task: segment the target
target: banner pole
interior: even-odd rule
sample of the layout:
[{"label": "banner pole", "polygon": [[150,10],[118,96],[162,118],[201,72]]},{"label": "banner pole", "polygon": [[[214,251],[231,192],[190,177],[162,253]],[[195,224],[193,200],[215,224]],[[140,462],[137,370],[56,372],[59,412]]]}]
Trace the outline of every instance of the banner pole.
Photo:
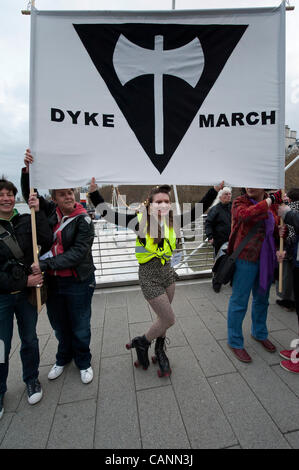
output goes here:
[{"label": "banner pole", "polygon": [[[31,208],[31,219],[32,233],[33,253],[34,263],[38,264],[39,263],[38,256],[38,251],[39,253],[37,242],[36,223],[36,219],[35,212],[34,208]],[[39,287],[36,287],[37,310],[38,314],[40,312],[42,307],[41,300],[41,292]],[[34,193],[34,188],[30,188],[30,195]]]},{"label": "banner pole", "polygon": [[[279,263],[279,287],[278,292],[281,293],[282,293],[283,289],[283,262]],[[284,242],[283,237],[280,237],[280,241],[279,252],[281,253],[283,252]],[[281,228],[284,224],[282,217],[280,217],[280,226]],[[283,189],[281,190],[282,196],[283,198],[285,194],[285,190]]]}]

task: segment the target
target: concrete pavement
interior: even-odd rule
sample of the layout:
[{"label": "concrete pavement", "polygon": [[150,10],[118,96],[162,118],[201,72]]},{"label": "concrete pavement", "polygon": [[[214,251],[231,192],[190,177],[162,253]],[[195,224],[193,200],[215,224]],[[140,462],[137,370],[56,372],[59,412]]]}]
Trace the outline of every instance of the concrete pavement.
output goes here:
[{"label": "concrete pavement", "polygon": [[[227,344],[226,324],[227,306],[231,291],[230,287],[223,288],[220,294],[215,294],[211,288],[211,280],[178,283],[173,304],[177,322],[169,331],[168,355],[172,369],[171,378],[158,378],[156,365],[151,364],[148,370],[136,369],[133,364],[136,357],[135,350],[127,351],[124,344],[135,335],[143,334],[155,316],[145,301],[138,286],[119,289],[96,290],[93,299],[92,334],[92,363],[95,378],[91,384],[82,385],[77,368],[71,363],[57,380],[49,381],[47,375],[55,360],[57,342],[49,324],[45,309],[39,315],[38,332],[41,356],[40,377],[44,393],[42,401],[33,407],[28,404],[24,385],[21,378],[21,365],[19,355],[19,339],[16,329],[13,337],[7,393],[5,397],[5,412],[0,424],[0,449],[14,448],[29,449],[92,449],[212,449],[216,448],[275,449],[299,448],[299,376],[286,372],[279,365],[281,359],[278,353],[270,354],[250,337],[250,314],[247,313],[244,323],[245,346],[253,359],[252,364],[244,364],[235,359]],[[298,337],[296,312],[286,312],[275,304],[276,296],[272,287],[268,319],[269,337],[279,349],[289,348],[291,341]]]}]

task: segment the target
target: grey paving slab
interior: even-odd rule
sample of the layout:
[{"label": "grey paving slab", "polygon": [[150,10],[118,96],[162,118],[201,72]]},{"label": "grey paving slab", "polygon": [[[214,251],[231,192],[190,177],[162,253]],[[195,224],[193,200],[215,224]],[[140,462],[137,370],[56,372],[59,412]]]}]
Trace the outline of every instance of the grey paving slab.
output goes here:
[{"label": "grey paving slab", "polygon": [[58,342],[55,336],[54,332],[52,332],[52,333],[49,337],[47,342],[43,350],[40,355],[40,365],[43,366],[47,366],[49,367],[53,365],[56,361],[56,356],[58,344]]},{"label": "grey paving slab", "polygon": [[128,319],[129,323],[131,323],[151,321],[151,315],[150,310],[148,304],[145,300],[140,290],[131,292],[126,295],[128,310]]},{"label": "grey paving slab", "polygon": [[101,362],[96,422],[95,432],[94,447],[101,449],[132,449],[141,447],[138,412],[135,391],[131,360],[126,356],[118,356],[120,357],[103,358]]},{"label": "grey paving slab", "polygon": [[128,324],[127,311],[127,307],[123,307],[111,308],[106,308],[104,331],[103,338],[102,357],[112,356],[116,356],[122,354],[129,354],[124,345],[128,342],[129,336]]},{"label": "grey paving slab", "polygon": [[189,301],[187,297],[182,293],[182,290],[178,291],[177,291],[175,295],[172,303],[172,307],[176,317],[177,318],[189,316],[193,316],[197,315],[192,305]]},{"label": "grey paving slab", "polygon": [[11,344],[10,357],[13,355],[17,348],[19,351],[20,345],[20,339],[18,333],[17,325],[16,320],[14,320],[14,324],[13,335]]},{"label": "grey paving slab", "polygon": [[111,293],[107,294],[107,308],[126,307],[127,307],[127,297],[125,292],[118,292],[114,293]]},{"label": "grey paving slab", "polygon": [[52,328],[49,322],[47,314],[46,307],[44,306],[42,310],[39,314],[38,316],[37,329],[37,333],[38,335],[47,334],[51,334],[52,332]]},{"label": "grey paving slab", "polygon": [[41,368],[40,375],[40,379],[43,389],[43,397],[40,402],[33,406],[29,405],[27,399],[27,394],[24,394],[16,412],[13,417],[0,447],[2,449],[8,448],[11,449],[40,449],[46,447],[48,438],[51,428],[57,405],[62,385],[62,381],[54,381],[50,383],[47,379],[48,368]]},{"label": "grey paving slab", "polygon": [[290,447],[283,435],[279,430],[245,381],[239,373],[234,373],[216,377],[209,378],[208,380],[221,406],[235,433],[242,448],[251,449],[285,449]]},{"label": "grey paving slab", "polygon": [[227,322],[225,318],[222,313],[218,311],[212,303],[207,299],[191,299],[190,301],[194,308],[205,325],[212,334],[216,340],[223,339],[227,337]]},{"label": "grey paving slab", "polygon": [[229,298],[228,296],[221,293],[214,295],[211,299],[212,304],[216,307],[217,310],[221,311],[226,310],[226,312],[228,308]]},{"label": "grey paving slab", "polygon": [[285,434],[285,437],[293,449],[299,449],[299,431],[295,432]]},{"label": "grey paving slab", "polygon": [[172,360],[176,364],[175,373],[172,374],[171,380],[176,397],[192,448],[205,449],[212,449],[228,447],[238,443],[237,439],[216,398],[195,357],[190,348],[185,347],[172,349]]},{"label": "grey paving slab", "polygon": [[65,372],[65,376],[63,385],[59,400],[59,404],[66,403],[75,402],[89,399],[96,398],[98,390],[100,354],[102,335],[102,329],[92,329],[91,334],[91,341],[90,348],[92,356],[91,365],[93,369],[94,377],[92,382],[88,384],[84,384],[82,383],[79,370],[73,361]]},{"label": "grey paving slab", "polygon": [[271,314],[271,310],[269,307],[267,321],[267,325],[268,331],[272,333],[272,332],[281,330],[286,329],[286,325]]},{"label": "grey paving slab", "polygon": [[[298,374],[293,373],[289,372],[281,367],[280,365],[277,365],[272,367],[272,369],[277,375],[289,388],[297,397],[297,401],[298,400],[299,394],[299,379]],[[281,362],[284,358],[280,358]],[[284,409],[284,401],[282,405]]]},{"label": "grey paving slab", "polygon": [[138,407],[141,431],[141,436],[144,449],[186,449],[190,448],[190,444],[176,399],[175,395],[171,386],[157,388],[148,390],[144,390],[137,392]]},{"label": "grey paving slab", "polygon": [[283,309],[277,305],[271,305],[270,309],[271,315],[272,315],[287,328],[293,331],[297,336],[298,334],[298,321],[297,317],[296,312],[288,312]]},{"label": "grey paving slab", "polygon": [[193,298],[199,298],[206,297],[204,284],[185,284],[181,285],[177,285],[176,288],[176,295],[179,296],[181,291],[184,295],[190,299]]},{"label": "grey paving slab", "polygon": [[95,290],[92,301],[92,307],[91,324],[91,328],[103,328],[104,323],[105,313],[107,301],[107,295],[98,290]]},{"label": "grey paving slab", "polygon": [[[273,371],[268,365],[252,348],[248,348],[248,352],[252,358],[253,362],[249,364],[243,363],[234,357],[233,360],[237,369],[263,406],[283,433],[298,429],[299,415],[299,402],[297,397]],[[221,342],[223,348],[227,348],[226,344]],[[282,404],[282,396],[283,398],[283,407]]]},{"label": "grey paving slab", "polygon": [[[55,360],[57,341],[44,310],[40,315],[37,329],[41,354],[40,377],[44,392],[43,400],[33,407],[28,404],[22,374],[19,352],[20,343],[16,323],[14,328],[7,393],[5,397],[5,412],[0,424],[0,448],[100,448],[104,449],[179,448],[297,448],[299,425],[298,405],[299,401],[299,377],[284,370],[278,365],[281,359],[278,353],[270,354],[251,338],[250,301],[244,323],[245,344],[255,361],[248,365],[238,362],[226,345],[226,328],[227,306],[231,293],[230,286],[223,287],[220,294],[214,294],[210,282],[200,281],[178,282],[173,304],[177,323],[166,332],[171,343],[166,347],[173,373],[170,378],[159,378],[157,372],[158,366],[151,364],[147,371],[135,368],[133,363],[136,358],[135,350],[127,351],[125,345],[133,336],[144,334],[157,317],[144,299],[139,288],[124,288],[97,290],[93,296],[92,333],[91,349],[95,380],[87,386],[81,383],[79,372],[73,363],[66,366],[65,371],[58,379],[49,382],[47,375]],[[298,336],[297,316],[292,312],[286,312],[276,305],[276,293],[271,289],[268,319],[269,338],[281,349],[290,349],[290,342]],[[154,342],[149,351],[150,357],[154,352]]]},{"label": "grey paving slab", "polygon": [[59,405],[56,410],[47,445],[47,449],[93,449],[94,428],[95,426],[96,399],[91,399],[67,404]]},{"label": "grey paving slab", "polygon": [[7,412],[6,407],[4,402],[4,408],[5,412],[1,420],[0,427],[0,447],[1,449],[1,444],[9,427],[14,416],[14,413],[11,412]]},{"label": "grey paving slab", "polygon": [[206,376],[216,375],[236,371],[232,363],[225,354],[215,339],[206,327],[199,317],[188,317],[183,320],[178,318],[178,320],[184,333]]},{"label": "grey paving slab", "polygon": [[12,412],[16,411],[18,407],[23,395],[25,391],[25,385],[22,379],[22,369],[21,364],[19,360],[13,361],[15,360],[10,360],[9,369],[9,373],[7,381],[7,391],[5,395],[5,408],[6,412]]},{"label": "grey paving slab", "polygon": [[285,330],[273,331],[272,330],[271,335],[275,340],[277,344],[281,345],[281,350],[286,349],[293,349],[291,346],[291,342],[299,337],[293,333],[295,332],[289,329],[283,329]]}]

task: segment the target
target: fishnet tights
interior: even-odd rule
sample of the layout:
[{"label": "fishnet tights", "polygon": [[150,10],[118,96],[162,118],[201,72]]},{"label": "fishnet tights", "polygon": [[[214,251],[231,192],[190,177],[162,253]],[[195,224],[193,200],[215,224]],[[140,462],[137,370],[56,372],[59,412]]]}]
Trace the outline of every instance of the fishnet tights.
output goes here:
[{"label": "fishnet tights", "polygon": [[175,283],[174,283],[166,289],[166,293],[159,296],[155,298],[148,300],[149,304],[157,315],[157,320],[153,324],[148,331],[145,336],[150,342],[158,337],[164,337],[168,328],[172,326],[175,322],[175,316],[171,306],[175,291]]}]

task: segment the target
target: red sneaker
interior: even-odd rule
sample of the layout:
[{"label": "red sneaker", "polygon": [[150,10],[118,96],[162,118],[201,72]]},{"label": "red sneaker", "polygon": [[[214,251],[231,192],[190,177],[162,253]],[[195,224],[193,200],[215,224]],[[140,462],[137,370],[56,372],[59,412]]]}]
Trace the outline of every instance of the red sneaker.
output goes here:
[{"label": "red sneaker", "polygon": [[297,363],[293,363],[292,361],[286,360],[281,362],[280,364],[282,368],[290,372],[296,373],[299,374],[299,362]]},{"label": "red sneaker", "polygon": [[[284,351],[280,351],[279,353],[281,357],[287,360],[291,360],[291,354],[292,354],[294,350],[282,350]],[[297,353],[295,357],[299,359],[299,353]]]}]

